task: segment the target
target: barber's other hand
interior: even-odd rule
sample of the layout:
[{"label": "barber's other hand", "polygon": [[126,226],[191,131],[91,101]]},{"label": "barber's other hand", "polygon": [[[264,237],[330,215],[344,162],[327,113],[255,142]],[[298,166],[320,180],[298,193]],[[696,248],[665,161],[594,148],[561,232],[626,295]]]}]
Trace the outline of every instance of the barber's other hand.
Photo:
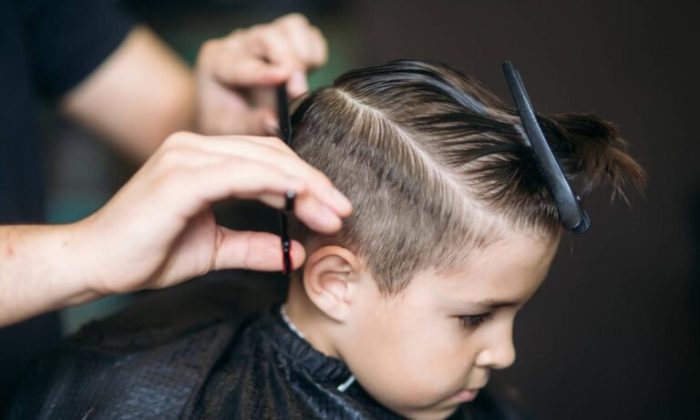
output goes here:
[{"label": "barber's other hand", "polygon": [[[282,255],[279,236],[268,233],[233,231],[216,224],[210,204],[227,198],[256,199],[280,209],[284,203],[284,193],[289,190],[296,191],[295,216],[312,229],[330,234],[341,227],[341,218],[351,213],[350,202],[334,188],[324,175],[304,162],[279,139],[270,137],[234,136],[207,137],[189,133],[176,133],[169,138],[107,205],[91,216],[76,224],[75,244],[85,278],[98,296],[147,288],[167,287],[215,269],[240,268],[259,270],[282,270]],[[301,243],[293,242],[291,250],[294,267],[299,267],[305,258]]]},{"label": "barber's other hand", "polygon": [[277,128],[272,87],[287,82],[290,97],[299,96],[308,90],[306,72],[325,64],[327,57],[327,44],[319,29],[311,25],[305,17],[299,14],[290,14],[267,24],[256,25],[247,29],[237,30],[226,37],[207,41],[200,50],[197,62],[197,87],[198,91],[197,130],[205,134],[229,134],[274,135]]}]

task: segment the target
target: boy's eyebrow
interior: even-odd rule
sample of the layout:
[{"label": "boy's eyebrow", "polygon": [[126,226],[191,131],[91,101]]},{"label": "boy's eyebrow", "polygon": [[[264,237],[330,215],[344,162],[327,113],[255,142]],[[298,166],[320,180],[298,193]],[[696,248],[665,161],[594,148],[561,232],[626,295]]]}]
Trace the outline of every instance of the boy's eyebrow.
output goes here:
[{"label": "boy's eyebrow", "polygon": [[519,305],[519,302],[515,301],[506,300],[490,299],[484,299],[484,300],[473,302],[464,302],[474,310],[483,311],[490,311],[506,307],[514,307]]}]

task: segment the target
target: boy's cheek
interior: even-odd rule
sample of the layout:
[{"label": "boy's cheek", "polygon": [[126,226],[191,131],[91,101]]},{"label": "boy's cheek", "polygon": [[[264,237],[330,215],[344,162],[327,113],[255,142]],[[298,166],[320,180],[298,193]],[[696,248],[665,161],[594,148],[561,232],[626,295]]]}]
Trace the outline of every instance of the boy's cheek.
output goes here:
[{"label": "boy's cheek", "polygon": [[396,354],[385,353],[382,357],[377,357],[370,362],[360,360],[356,367],[350,366],[358,381],[376,400],[393,410],[403,413],[408,410],[413,410],[432,406],[442,399],[446,383],[444,377],[434,376],[430,371],[413,361],[403,357],[399,358]]},{"label": "boy's cheek", "polygon": [[455,386],[455,381],[446,375],[436,375],[431,371],[416,365],[410,365],[411,361],[392,359],[386,359],[384,364],[379,366],[366,366],[362,372],[355,372],[358,381],[374,399],[391,410],[409,418],[443,418],[448,416],[457,405],[449,405],[446,401],[454,394]]},{"label": "boy's cheek", "polygon": [[379,321],[375,318],[374,322],[367,322],[359,332],[363,335],[349,341],[344,357],[349,367],[363,387],[377,400],[396,411],[426,409],[448,398],[462,387],[469,375],[469,363],[457,337],[453,337],[449,328],[434,321],[426,320],[425,324],[406,316],[401,320],[393,317],[394,322]]}]

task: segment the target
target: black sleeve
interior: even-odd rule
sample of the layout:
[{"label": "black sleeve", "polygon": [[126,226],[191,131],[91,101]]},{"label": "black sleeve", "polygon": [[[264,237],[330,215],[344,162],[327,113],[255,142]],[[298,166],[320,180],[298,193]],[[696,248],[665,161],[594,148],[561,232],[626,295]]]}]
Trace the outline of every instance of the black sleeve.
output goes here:
[{"label": "black sleeve", "polygon": [[40,93],[51,98],[59,97],[78,84],[102,63],[120,44],[133,25],[132,21],[119,7],[116,0],[22,0],[26,46],[36,86],[40,88]]}]

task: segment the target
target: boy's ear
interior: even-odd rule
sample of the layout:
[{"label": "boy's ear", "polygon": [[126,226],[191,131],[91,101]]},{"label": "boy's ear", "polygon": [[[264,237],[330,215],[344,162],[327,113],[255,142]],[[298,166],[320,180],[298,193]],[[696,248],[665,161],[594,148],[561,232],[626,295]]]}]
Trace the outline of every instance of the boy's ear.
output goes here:
[{"label": "boy's ear", "polygon": [[360,272],[360,263],[355,254],[344,248],[337,246],[324,246],[313,252],[307,259],[304,266],[303,278],[304,288],[309,299],[324,313],[331,318],[339,322],[343,322],[348,319],[354,299],[357,295],[358,283]]}]

